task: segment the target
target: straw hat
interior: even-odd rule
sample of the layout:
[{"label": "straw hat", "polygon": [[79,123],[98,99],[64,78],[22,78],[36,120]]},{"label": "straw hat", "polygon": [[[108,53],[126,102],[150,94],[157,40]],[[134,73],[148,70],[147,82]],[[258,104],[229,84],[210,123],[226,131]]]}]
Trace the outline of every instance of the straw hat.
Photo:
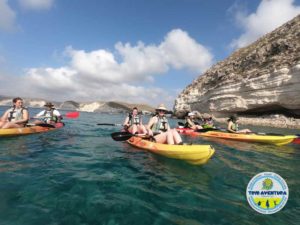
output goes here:
[{"label": "straw hat", "polygon": [[160,104],[156,109],[157,112],[159,110],[168,111],[164,105],[165,104]]},{"label": "straw hat", "polygon": [[44,106],[47,107],[53,107],[54,105],[50,102],[46,102]]},{"label": "straw hat", "polygon": [[206,113],[204,113],[203,116],[204,119],[210,119],[212,116],[210,114]]}]

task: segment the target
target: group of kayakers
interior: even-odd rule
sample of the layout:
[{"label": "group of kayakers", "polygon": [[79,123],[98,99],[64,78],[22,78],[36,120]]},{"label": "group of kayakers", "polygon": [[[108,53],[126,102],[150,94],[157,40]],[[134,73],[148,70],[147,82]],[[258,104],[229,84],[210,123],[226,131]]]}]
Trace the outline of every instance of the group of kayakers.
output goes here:
[{"label": "group of kayakers", "polygon": [[[176,129],[171,129],[168,121],[165,115],[168,111],[164,105],[165,104],[160,104],[155,110],[155,116],[151,117],[147,125],[143,125],[142,116],[139,114],[137,106],[133,108],[126,118],[123,125],[125,131],[127,131],[138,136],[149,135],[154,141],[158,143],[177,144],[182,144],[182,140],[179,134]],[[213,119],[210,114],[204,113],[201,117],[201,122],[198,122],[196,118],[196,112],[188,112],[185,121],[184,128],[191,129],[197,131],[201,130],[218,129],[214,125]],[[247,129],[239,130],[238,125],[238,117],[234,115],[231,115],[228,120],[227,131],[231,133],[251,133],[251,130]]]},{"label": "group of kayakers", "polygon": [[18,128],[25,127],[28,123],[30,119],[36,119],[30,124],[34,125],[43,124],[54,124],[61,121],[62,117],[60,113],[57,109],[55,109],[53,104],[50,102],[45,102],[47,103],[43,106],[46,108],[37,114],[32,118],[30,118],[28,109],[23,106],[23,99],[19,97],[12,99],[13,106],[5,112],[1,118],[0,119],[0,128],[6,129],[11,128]]},{"label": "group of kayakers", "polygon": [[167,119],[165,115],[168,110],[165,108],[164,104],[160,104],[155,110],[156,112],[154,116],[150,118],[149,123],[145,126],[143,125],[141,116],[138,112],[138,110],[135,106],[132,111],[126,118],[123,125],[125,130],[137,135],[143,136],[144,135],[149,135],[155,142],[160,143],[175,144],[179,145],[182,144],[182,140],[179,134],[176,129],[171,129]]},{"label": "group of kayakers", "polygon": [[[151,137],[155,142],[160,143],[175,144],[179,145],[182,144],[182,139],[176,129],[171,129],[168,121],[165,115],[168,111],[164,104],[160,104],[155,110],[155,115],[151,117],[147,125],[143,125],[142,117],[137,107],[133,108],[126,118],[123,124],[124,130],[139,136],[147,135]],[[46,108],[31,118],[30,117],[27,108],[23,107],[23,99],[19,97],[12,99],[13,106],[4,113],[0,120],[0,128],[6,129],[9,128],[18,128],[25,127],[30,119],[35,119],[30,125],[49,124],[54,124],[61,121],[62,117],[60,113],[51,102],[46,102],[44,106]],[[201,122],[196,121],[196,116],[197,112],[190,112],[186,115],[184,127],[197,131],[199,130],[216,129],[211,115],[204,113],[201,117]],[[237,116],[233,115],[228,120],[227,131],[233,133],[252,133],[249,129],[238,130],[238,120]]]},{"label": "group of kayakers", "polygon": [[[186,117],[185,120],[184,128],[188,128],[192,129],[196,131],[198,130],[202,130],[217,129],[214,125],[214,123],[211,115],[206,113],[205,113],[201,116],[199,116],[201,121],[202,122],[198,122],[195,116],[196,116],[196,112],[189,112]],[[231,115],[227,121],[227,131],[231,133],[249,133],[253,132],[249,129],[244,129],[240,130],[238,124],[238,117],[235,115]]]}]

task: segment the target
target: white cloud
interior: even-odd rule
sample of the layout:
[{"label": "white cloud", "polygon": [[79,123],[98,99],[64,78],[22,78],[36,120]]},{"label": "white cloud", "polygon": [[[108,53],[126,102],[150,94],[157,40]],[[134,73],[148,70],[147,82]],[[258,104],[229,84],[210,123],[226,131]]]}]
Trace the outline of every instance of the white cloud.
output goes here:
[{"label": "white cloud", "polygon": [[240,48],[246,46],[265,34],[273,30],[296,16],[300,13],[300,6],[294,5],[294,0],[262,0],[257,9],[255,13],[247,15],[242,12],[238,11],[236,14],[236,19],[238,24],[244,29],[244,33],[240,37],[236,39],[231,42],[231,47],[236,48]]},{"label": "white cloud", "polygon": [[30,10],[45,10],[49,9],[53,6],[54,0],[19,0],[19,4],[25,9]]},{"label": "white cloud", "polygon": [[203,46],[199,44],[193,39],[189,37],[188,33],[178,29],[170,31],[165,39],[165,40],[160,46],[160,48],[164,54],[167,62],[172,66],[177,69],[187,68],[197,72],[202,72],[210,67],[212,62],[212,56],[209,51]]},{"label": "white cloud", "polygon": [[125,101],[153,103],[157,104],[164,99],[170,99],[175,97],[173,91],[168,91],[155,87],[155,76],[166,73],[171,69],[186,69],[195,71],[196,74],[202,72],[212,64],[212,55],[206,48],[195,41],[184,31],[177,29],[168,33],[163,41],[158,45],[149,45],[139,42],[134,46],[128,43],[116,43],[114,53],[107,50],[101,49],[88,52],[67,47],[65,51],[66,55],[70,58],[68,65],[58,68],[30,68],[22,78],[22,86],[28,90],[25,94],[31,93],[43,97],[52,97],[56,99],[101,100],[121,100]]},{"label": "white cloud", "polygon": [[0,0],[0,32],[1,30],[6,31],[13,31],[15,28],[15,24],[16,14],[10,7],[7,0]]}]

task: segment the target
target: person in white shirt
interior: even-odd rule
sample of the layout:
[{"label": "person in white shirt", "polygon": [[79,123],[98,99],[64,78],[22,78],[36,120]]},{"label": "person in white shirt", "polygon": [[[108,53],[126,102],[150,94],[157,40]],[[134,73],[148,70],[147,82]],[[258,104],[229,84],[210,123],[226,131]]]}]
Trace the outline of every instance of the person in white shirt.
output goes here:
[{"label": "person in white shirt", "polygon": [[0,128],[6,129],[11,128],[19,128],[24,127],[27,123],[29,119],[29,114],[27,109],[23,107],[23,102],[22,98],[18,97],[13,99],[13,107],[7,110],[0,119]]},{"label": "person in white shirt", "polygon": [[54,124],[58,122],[61,122],[62,117],[59,111],[53,107],[55,106],[50,102],[46,102],[45,106],[44,104],[45,109],[40,112],[37,114],[36,114],[34,118],[39,119],[39,120],[34,121],[34,124],[42,124],[40,123]]}]

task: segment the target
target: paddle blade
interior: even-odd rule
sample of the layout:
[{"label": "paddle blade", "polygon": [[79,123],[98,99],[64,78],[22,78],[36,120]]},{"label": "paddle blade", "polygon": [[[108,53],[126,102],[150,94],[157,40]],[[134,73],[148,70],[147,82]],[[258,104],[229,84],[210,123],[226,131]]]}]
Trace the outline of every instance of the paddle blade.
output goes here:
[{"label": "paddle blade", "polygon": [[111,126],[120,126],[123,124],[118,124],[104,123],[97,123],[97,125]]},{"label": "paddle blade", "polygon": [[78,118],[80,114],[78,111],[74,111],[76,112],[69,112],[65,114],[65,115],[66,118],[70,118],[75,119],[73,118]]},{"label": "paddle blade", "polygon": [[125,141],[129,139],[134,136],[134,135],[128,132],[114,132],[116,133],[112,133],[111,136],[113,140],[118,141]]},{"label": "paddle blade", "polygon": [[186,125],[182,122],[178,122],[178,126],[184,126]]},{"label": "paddle blade", "polygon": [[296,144],[300,144],[300,137],[296,138],[295,138],[292,143]]}]

